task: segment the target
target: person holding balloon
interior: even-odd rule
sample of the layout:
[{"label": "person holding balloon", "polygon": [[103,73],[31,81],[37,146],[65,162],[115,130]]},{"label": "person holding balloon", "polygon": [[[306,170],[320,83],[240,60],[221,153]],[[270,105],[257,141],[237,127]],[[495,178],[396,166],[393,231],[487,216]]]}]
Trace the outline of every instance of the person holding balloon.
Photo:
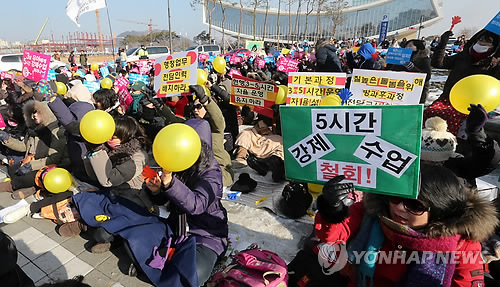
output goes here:
[{"label": "person holding balloon", "polygon": [[474,35],[467,43],[464,47],[463,51],[452,56],[446,56],[446,45],[453,32],[447,30],[441,37],[441,39],[432,56],[431,65],[435,68],[451,70],[450,72],[441,95],[433,104],[424,111],[424,120],[436,116],[440,117],[447,121],[449,130],[453,135],[458,135],[458,132],[467,116],[469,104],[481,104],[486,108],[486,112],[490,112],[500,105],[500,67],[498,63],[500,59],[500,36],[484,29]]},{"label": "person holding balloon", "polygon": [[70,164],[66,148],[67,140],[64,132],[64,128],[60,127],[56,118],[48,106],[47,102],[32,101],[27,101],[23,108],[24,117],[28,131],[23,141],[13,137],[8,133],[4,131],[0,131],[0,140],[3,145],[8,148],[16,151],[25,153],[24,160],[19,164],[9,166],[8,170],[11,181],[0,183],[0,192],[9,192],[13,193],[12,198],[19,199],[32,195],[35,191],[35,176],[38,170],[45,166],[54,164],[58,166],[65,167]]},{"label": "person holding balloon", "polygon": [[[208,121],[199,119],[189,119],[185,124],[179,123],[172,124],[166,127],[158,134],[153,143],[153,154],[156,161],[163,169],[163,174],[145,184],[155,197],[157,203],[170,202],[171,211],[168,222],[178,235],[193,236],[196,240],[196,269],[200,286],[207,281],[219,256],[223,255],[227,248],[228,226],[227,212],[221,203],[223,188],[221,166],[217,163],[212,150],[212,132]],[[189,232],[185,229],[189,225]]]}]

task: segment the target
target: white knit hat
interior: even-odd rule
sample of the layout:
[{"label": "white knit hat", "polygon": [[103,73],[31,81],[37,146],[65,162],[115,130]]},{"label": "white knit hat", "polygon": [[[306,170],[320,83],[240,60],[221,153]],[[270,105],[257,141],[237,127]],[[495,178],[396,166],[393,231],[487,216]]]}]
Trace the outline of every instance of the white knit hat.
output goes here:
[{"label": "white knit hat", "polygon": [[436,162],[443,162],[449,159],[454,153],[457,143],[455,136],[449,132],[447,132],[447,123],[439,117],[431,117],[425,123],[425,127],[422,132],[421,155],[421,160]]}]

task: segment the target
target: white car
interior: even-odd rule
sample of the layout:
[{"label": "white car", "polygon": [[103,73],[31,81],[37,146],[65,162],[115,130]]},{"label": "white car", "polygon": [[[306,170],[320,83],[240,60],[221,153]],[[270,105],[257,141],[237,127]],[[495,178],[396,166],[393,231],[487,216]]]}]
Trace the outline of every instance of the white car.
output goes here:
[{"label": "white car", "polygon": [[[10,54],[0,55],[0,71],[8,71],[13,70],[22,71],[22,60],[23,54],[21,53],[17,53],[19,54]],[[51,60],[49,67],[51,69],[57,69],[57,68],[62,66],[63,67],[67,65],[65,62],[54,60],[52,57]]]},{"label": "white car", "polygon": [[[168,47],[166,46],[146,46],[146,49],[148,53],[148,58],[151,59],[156,59],[161,57],[170,55],[170,51]],[[139,60],[139,56],[137,54],[140,47],[136,47],[134,48],[128,49],[126,53],[127,57],[127,62],[137,61]],[[116,58],[115,62],[121,62],[121,57],[117,57],[119,58]]]}]

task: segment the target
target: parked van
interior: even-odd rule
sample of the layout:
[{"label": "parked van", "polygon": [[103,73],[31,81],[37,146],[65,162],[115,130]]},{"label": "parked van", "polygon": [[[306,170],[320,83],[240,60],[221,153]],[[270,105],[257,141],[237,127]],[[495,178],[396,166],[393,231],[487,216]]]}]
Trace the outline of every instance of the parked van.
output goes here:
[{"label": "parked van", "polygon": [[[168,47],[166,46],[146,46],[146,49],[148,53],[148,58],[151,59],[156,59],[161,57],[170,55],[170,51]],[[133,47],[135,48],[128,49],[126,53],[128,62],[135,61],[139,60],[139,56],[137,54],[140,47]],[[121,57],[118,57],[115,62],[121,62]]]},{"label": "parked van", "polygon": [[221,50],[220,46],[216,45],[199,45],[195,46],[192,46],[186,49],[185,51],[191,51],[196,50],[200,53],[212,53],[213,55],[217,55],[221,54]]}]

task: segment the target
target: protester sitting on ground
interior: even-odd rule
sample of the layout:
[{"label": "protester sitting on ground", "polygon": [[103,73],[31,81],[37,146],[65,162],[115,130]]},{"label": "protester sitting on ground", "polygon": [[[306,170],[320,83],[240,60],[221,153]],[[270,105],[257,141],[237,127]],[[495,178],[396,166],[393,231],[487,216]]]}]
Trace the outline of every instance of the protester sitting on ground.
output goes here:
[{"label": "protester sitting on ground", "polygon": [[46,102],[30,101],[23,106],[24,117],[28,130],[24,140],[15,138],[5,131],[0,131],[0,139],[3,145],[12,150],[25,153],[24,160],[20,163],[9,165],[8,170],[11,181],[0,183],[0,192],[11,192],[14,199],[22,199],[35,193],[34,183],[35,176],[38,170],[47,165],[56,165],[59,167],[66,167],[70,164],[66,146],[67,141],[64,133],[64,128],[59,127],[57,119],[51,111]]},{"label": "protester sitting on ground", "polygon": [[419,102],[421,104],[425,104],[429,91],[430,81],[432,73],[431,63],[431,59],[429,57],[429,50],[425,48],[425,46],[420,39],[413,39],[406,42],[404,48],[412,49],[413,50],[410,61],[409,61],[402,65],[393,65],[389,64],[386,68],[387,70],[423,73],[427,74],[421,96]]},{"label": "protester sitting on ground", "polygon": [[[151,213],[155,214],[159,213],[156,206],[151,201],[149,195],[142,187],[144,180],[142,176],[143,168],[145,167],[147,156],[146,149],[148,142],[143,130],[136,120],[128,116],[123,116],[115,119],[116,128],[113,137],[104,144],[98,146],[88,155],[88,159],[85,163],[86,172],[93,179],[99,182],[102,187],[101,191],[109,192],[110,195],[122,197],[130,200]],[[91,230],[92,238],[96,243],[90,250],[94,253],[102,253],[109,250],[114,237],[102,228],[98,228],[95,230]],[[70,223],[66,223],[59,228],[59,233],[61,236],[70,237],[78,235],[82,230],[86,230],[85,225],[80,222],[76,221]]]},{"label": "protester sitting on ground", "polygon": [[447,69],[450,71],[441,95],[431,106],[424,111],[424,120],[437,115],[447,121],[449,130],[452,134],[457,135],[460,127],[467,116],[454,109],[449,100],[450,92],[453,86],[462,79],[468,76],[479,74],[485,74],[500,79],[500,65],[498,65],[500,57],[500,35],[498,35],[486,30],[481,30],[472,37],[464,47],[463,51],[453,56],[445,56],[446,45],[453,34],[451,31],[446,31],[441,37],[441,39],[433,54],[431,63],[434,68]]},{"label": "protester sitting on ground", "polygon": [[500,162],[500,149],[498,143],[486,134],[483,127],[487,119],[487,113],[481,105],[471,105],[470,109],[471,111],[466,121],[466,126],[467,142],[464,142],[460,148],[460,154],[454,153],[457,146],[457,141],[455,136],[447,131],[447,122],[438,117],[429,118],[425,123],[425,127],[422,132],[421,161],[430,164],[442,165],[455,173],[455,175],[464,180],[464,184],[471,187],[476,187],[476,178],[489,174],[496,168]]},{"label": "protester sitting on ground", "polygon": [[[413,199],[366,193],[361,203],[353,203],[352,196],[354,189],[351,183],[344,184],[338,183],[340,178],[335,178],[326,183],[318,200],[318,212],[315,218],[315,234],[319,242],[327,245],[317,245],[312,249],[315,253],[328,251],[332,244],[342,244],[347,242],[347,256],[351,261],[340,272],[349,278],[349,286],[407,286],[411,283],[418,282],[439,286],[484,286],[483,268],[481,256],[481,241],[486,240],[499,224],[495,207],[486,199],[462,185],[457,177],[445,167],[421,165],[421,181],[417,199]],[[319,265],[316,255],[309,269],[328,268],[332,265],[325,260]],[[305,263],[303,255],[290,263],[288,271],[293,271]],[[456,254],[455,260],[448,261],[454,256],[448,256],[446,260],[439,260],[437,256],[452,253]],[[290,282],[301,280],[308,272],[294,275]],[[333,280],[323,273],[322,278],[311,278],[318,280]],[[372,252],[373,258],[366,256],[358,256],[363,252]],[[398,256],[399,252],[405,252],[406,256]]]},{"label": "protester sitting on ground", "polygon": [[200,157],[194,165],[185,171],[174,173],[163,170],[162,176],[155,181],[149,181],[146,185],[157,199],[156,203],[164,203],[168,200],[172,209],[169,218],[169,225],[174,228],[180,226],[175,232],[184,236],[186,232],[186,220],[189,227],[188,234],[194,236],[196,240],[196,269],[200,286],[203,286],[210,276],[218,257],[223,255],[227,247],[228,226],[227,221],[227,212],[220,202],[223,189],[221,168],[215,159],[212,150],[212,135],[208,121],[197,119],[189,119],[186,124],[194,128],[200,137],[202,145]]},{"label": "protester sitting on ground", "polygon": [[194,110],[193,108],[194,117],[198,119],[206,119],[210,124],[212,135],[212,147],[214,155],[222,170],[223,180],[223,185],[228,186],[232,185],[234,178],[231,161],[231,159],[228,153],[224,148],[224,135],[225,125],[224,118],[220,109],[214,101],[205,94],[205,90],[199,85],[189,86],[191,92],[196,96],[196,100],[194,102]]}]

